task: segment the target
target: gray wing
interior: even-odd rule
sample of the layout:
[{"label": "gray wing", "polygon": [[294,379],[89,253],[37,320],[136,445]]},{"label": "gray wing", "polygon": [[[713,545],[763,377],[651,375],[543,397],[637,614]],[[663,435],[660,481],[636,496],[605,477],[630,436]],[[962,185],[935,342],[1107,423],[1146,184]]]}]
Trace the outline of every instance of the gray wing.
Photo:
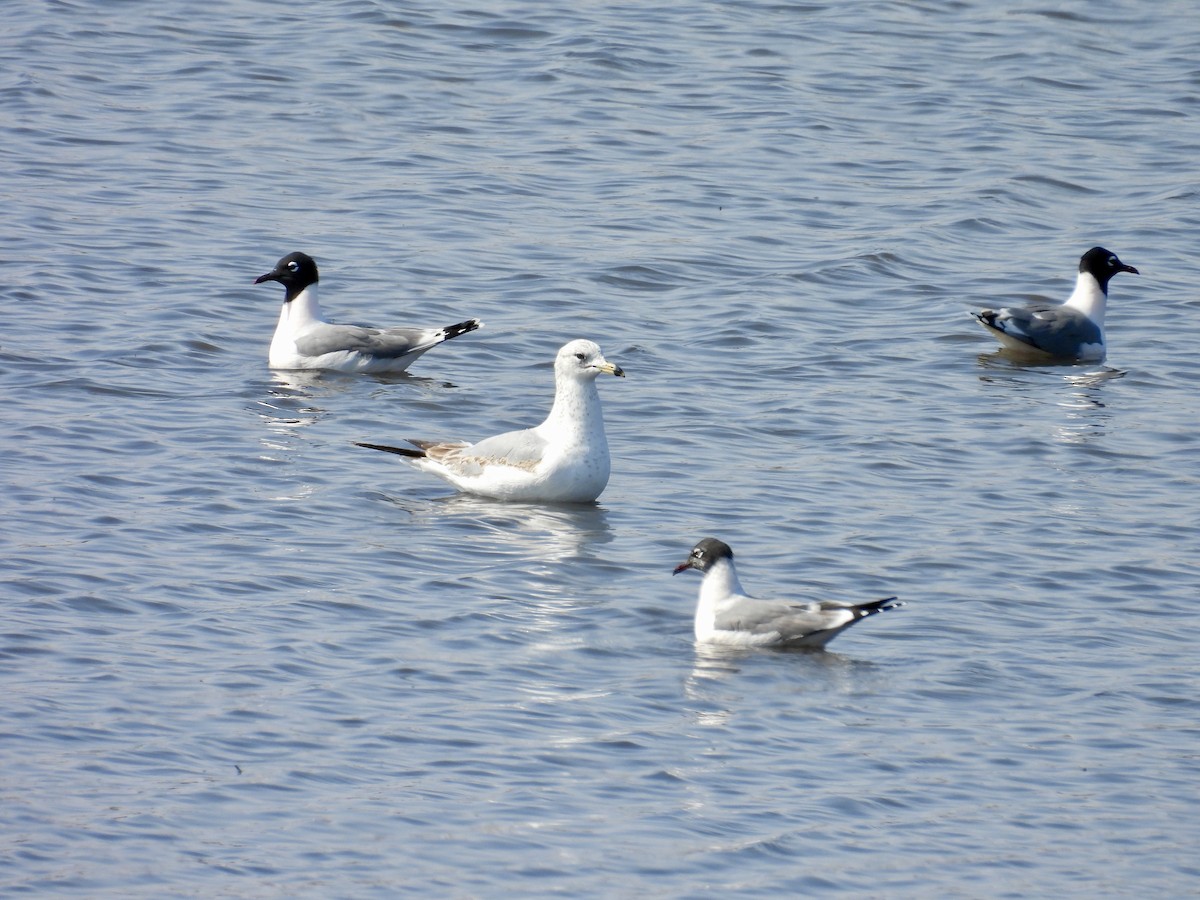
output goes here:
[{"label": "gray wing", "polygon": [[302,355],[314,357],[335,352],[359,352],[380,358],[392,359],[426,351],[444,339],[444,329],[397,328],[379,329],[354,325],[326,324],[296,338],[296,348]]},{"label": "gray wing", "polygon": [[1024,307],[1003,308],[999,310],[985,310],[978,314],[979,320],[986,326],[1051,355],[1063,357],[1076,355],[1083,345],[1101,343],[1103,339],[1101,329],[1088,317],[1072,308],[1049,304],[1032,304]]},{"label": "gray wing", "polygon": [[533,469],[542,459],[548,442],[538,434],[534,428],[509,432],[487,438],[473,445],[451,445],[442,452],[436,447],[425,448],[430,457],[452,468],[461,475],[478,475],[487,465],[501,464],[521,468]]},{"label": "gray wing", "polygon": [[795,638],[841,625],[847,605],[833,602],[815,603],[791,603],[760,600],[748,597],[740,597],[718,610],[715,620],[715,627],[720,630],[743,631],[755,634],[779,633],[784,639]]}]

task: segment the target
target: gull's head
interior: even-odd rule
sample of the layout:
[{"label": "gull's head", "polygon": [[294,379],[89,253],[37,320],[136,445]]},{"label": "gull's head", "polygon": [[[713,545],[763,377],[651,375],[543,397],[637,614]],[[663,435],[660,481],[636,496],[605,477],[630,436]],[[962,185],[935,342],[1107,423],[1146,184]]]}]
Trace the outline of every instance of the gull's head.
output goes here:
[{"label": "gull's head", "polygon": [[569,377],[587,379],[593,379],[600,374],[609,374],[619,377],[625,377],[623,370],[605,359],[599,346],[592,341],[581,339],[570,342],[562,347],[557,355],[555,365],[556,377]]},{"label": "gull's head", "polygon": [[1136,268],[1125,264],[1114,254],[1102,247],[1097,246],[1089,250],[1081,257],[1079,265],[1079,272],[1091,274],[1096,280],[1103,292],[1107,293],[1108,282],[1115,275],[1121,272],[1136,274],[1140,274]]},{"label": "gull's head", "polygon": [[688,569],[694,569],[702,573],[707,573],[719,560],[733,560],[733,552],[727,544],[715,538],[705,538],[697,543],[684,561],[675,567],[673,574],[678,574]]},{"label": "gull's head", "polygon": [[271,281],[279,282],[286,288],[285,302],[292,300],[304,290],[319,281],[317,265],[312,258],[301,252],[293,252],[281,258],[272,271],[255,278],[255,284]]}]

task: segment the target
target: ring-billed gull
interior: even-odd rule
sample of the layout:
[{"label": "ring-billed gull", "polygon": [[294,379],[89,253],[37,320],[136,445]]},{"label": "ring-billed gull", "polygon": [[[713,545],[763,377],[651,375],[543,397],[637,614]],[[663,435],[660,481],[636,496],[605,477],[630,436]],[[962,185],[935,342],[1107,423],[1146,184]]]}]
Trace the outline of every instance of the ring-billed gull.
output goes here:
[{"label": "ring-billed gull", "polygon": [[409,440],[417,449],[362,443],[357,446],[403,455],[419,468],[439,476],[463,492],[502,500],[536,502],[593,502],[606,487],[610,473],[610,456],[604,429],[600,400],[595,380],[601,373],[624,377],[624,370],[606,361],[599,346],[590,340],[574,340],[560,348],[555,361],[555,399],[545,422],[533,428],[500,434],[475,443]]},{"label": "ring-billed gull", "polygon": [[255,284],[274,280],[285,287],[284,301],[269,352],[270,368],[295,370],[322,369],[356,373],[402,373],[421,355],[443,342],[475,330],[482,325],[476,318],[440,328],[395,327],[377,328],[330,323],[324,318],[318,300],[318,271],[315,261],[305,253],[295,252],[282,257],[272,271],[257,277]]},{"label": "ring-billed gull", "polygon": [[685,561],[674,568],[674,575],[691,568],[703,574],[695,617],[696,641],[740,647],[766,646],[820,648],[862,618],[905,605],[894,597],[858,604],[849,604],[836,601],[798,602],[761,600],[748,596],[739,583],[730,546],[715,538],[706,538],[697,543]]},{"label": "ring-billed gull", "polygon": [[1075,290],[1062,305],[1037,303],[1022,307],[1007,307],[996,310],[986,309],[972,315],[1007,349],[1034,358],[1102,362],[1106,354],[1104,327],[1108,285],[1111,278],[1121,272],[1139,274],[1138,270],[1121,262],[1117,256],[1102,247],[1094,247],[1081,256]]}]

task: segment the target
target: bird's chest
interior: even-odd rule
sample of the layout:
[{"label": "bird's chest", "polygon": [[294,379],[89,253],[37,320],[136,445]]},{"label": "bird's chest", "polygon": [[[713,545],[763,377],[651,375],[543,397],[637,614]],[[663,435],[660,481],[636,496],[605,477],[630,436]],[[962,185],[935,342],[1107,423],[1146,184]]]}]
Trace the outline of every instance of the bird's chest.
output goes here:
[{"label": "bird's chest", "polygon": [[598,493],[606,486],[610,473],[610,460],[606,447],[598,447],[576,444],[554,448],[542,461],[538,473],[545,484],[552,486],[558,484],[571,485],[574,492],[582,494]]},{"label": "bird's chest", "polygon": [[541,468],[546,471],[569,471],[576,475],[593,471],[607,477],[610,464],[610,458],[606,440],[602,431],[598,433],[581,429],[565,434],[559,433],[548,442]]},{"label": "bird's chest", "polygon": [[276,332],[270,345],[269,356],[270,365],[275,368],[295,368],[303,365],[304,359],[298,352],[295,341],[295,335],[281,328]]}]

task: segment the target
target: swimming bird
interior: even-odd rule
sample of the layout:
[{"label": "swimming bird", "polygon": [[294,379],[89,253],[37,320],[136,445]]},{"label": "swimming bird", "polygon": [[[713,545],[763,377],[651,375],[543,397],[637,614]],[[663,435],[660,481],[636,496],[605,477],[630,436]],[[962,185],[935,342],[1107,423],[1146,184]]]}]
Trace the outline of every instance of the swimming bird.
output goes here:
[{"label": "swimming bird", "polygon": [[279,369],[321,369],[355,373],[402,373],[421,355],[443,342],[478,329],[482,323],[476,318],[440,328],[393,327],[375,328],[331,323],[324,318],[318,300],[318,270],[315,261],[303,252],[293,252],[281,258],[272,271],[257,277],[255,284],[271,281],[281,282],[285,289],[284,301],[269,352],[269,367]]},{"label": "swimming bird", "polygon": [[409,440],[416,449],[364,443],[359,446],[405,456],[418,468],[439,476],[463,492],[501,500],[524,502],[592,502],[604,491],[610,475],[610,459],[596,379],[601,373],[624,377],[624,370],[606,361],[599,346],[590,340],[574,340],[561,347],[555,359],[555,398],[545,422],[533,428],[499,434],[476,443]]},{"label": "swimming bird", "polygon": [[674,575],[691,568],[703,573],[694,625],[696,641],[740,647],[766,646],[796,648],[823,648],[828,642],[862,618],[905,605],[895,597],[858,604],[849,604],[836,601],[801,602],[761,600],[748,596],[740,585],[729,545],[715,538],[705,538],[697,543],[687,558],[674,569]]},{"label": "swimming bird", "polygon": [[1007,349],[1038,358],[1096,362],[1104,361],[1106,353],[1104,325],[1109,280],[1119,272],[1139,274],[1137,269],[1121,262],[1115,254],[1097,245],[1081,256],[1074,292],[1062,305],[1038,303],[1022,307],[1007,307],[996,310],[986,309],[972,315]]}]

